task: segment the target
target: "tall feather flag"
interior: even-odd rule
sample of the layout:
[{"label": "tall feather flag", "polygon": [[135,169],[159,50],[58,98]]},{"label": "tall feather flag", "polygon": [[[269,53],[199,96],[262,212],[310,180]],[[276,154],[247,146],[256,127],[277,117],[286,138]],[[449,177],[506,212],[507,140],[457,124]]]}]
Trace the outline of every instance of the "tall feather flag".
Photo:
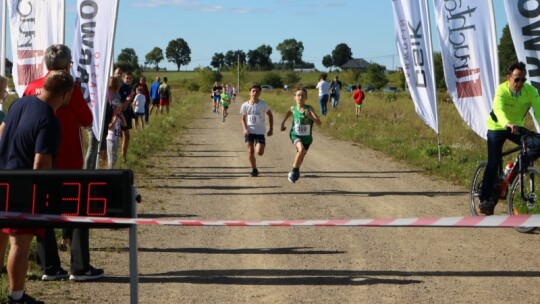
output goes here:
[{"label": "tall feather flag", "polygon": [[12,74],[16,91],[20,97],[27,85],[34,80],[45,76],[47,72],[43,59],[45,50],[52,44],[63,43],[62,39],[64,11],[64,0],[28,0],[24,1],[16,0],[7,0],[10,25],[11,46],[13,58],[13,67]]},{"label": "tall feather flag", "polygon": [[439,149],[439,160],[440,158],[440,143],[435,82],[434,77],[434,69],[429,14],[427,0],[393,0],[394,23],[396,44],[405,78],[414,103],[416,112],[423,121],[434,130],[437,134]]},{"label": "tall feather flag", "polygon": [[97,139],[101,140],[102,131],[104,128],[104,119],[107,101],[108,81],[112,65],[113,47],[116,24],[118,4],[119,0],[96,0],[92,1],[84,0],[77,0],[77,10],[76,25],[73,43],[73,64],[71,73],[80,81],[83,94],[93,114],[93,132]]},{"label": "tall feather flag", "polygon": [[470,128],[485,140],[487,137],[487,119],[492,107],[494,92],[499,82],[497,48],[492,0],[445,1],[441,0],[434,0],[434,8],[439,36],[446,84],[453,101],[460,114]]},{"label": "tall feather flag", "polygon": [[1,59],[0,66],[0,75],[5,75],[6,69],[5,71],[6,65],[5,67],[6,55],[6,0],[1,0],[0,3],[0,19],[1,17],[0,26],[0,61]]},{"label": "tall feather flag", "polygon": [[[535,0],[533,4],[528,1],[505,0],[504,3],[507,19],[517,57],[521,61],[525,63],[528,74],[528,81],[538,90],[540,90],[540,50],[538,42],[540,38],[540,14],[539,7],[540,3]],[[533,118],[536,129],[540,130],[538,122]],[[532,107],[529,112],[533,113]]]}]

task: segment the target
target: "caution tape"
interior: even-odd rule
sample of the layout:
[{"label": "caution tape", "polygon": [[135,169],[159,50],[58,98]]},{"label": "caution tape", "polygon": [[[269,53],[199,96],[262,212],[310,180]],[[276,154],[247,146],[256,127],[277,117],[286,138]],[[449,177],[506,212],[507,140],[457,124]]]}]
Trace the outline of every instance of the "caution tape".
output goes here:
[{"label": "caution tape", "polygon": [[447,217],[401,218],[359,219],[327,220],[250,220],[246,221],[234,220],[186,220],[175,218],[127,218],[105,217],[88,217],[35,214],[8,212],[4,212],[0,214],[0,219],[14,220],[21,221],[25,220],[34,221],[82,223],[92,224],[123,225],[160,225],[183,226],[219,226],[242,227],[259,227],[263,226],[274,227],[308,226],[325,227],[439,227],[540,227],[540,215],[519,215],[481,216]]}]

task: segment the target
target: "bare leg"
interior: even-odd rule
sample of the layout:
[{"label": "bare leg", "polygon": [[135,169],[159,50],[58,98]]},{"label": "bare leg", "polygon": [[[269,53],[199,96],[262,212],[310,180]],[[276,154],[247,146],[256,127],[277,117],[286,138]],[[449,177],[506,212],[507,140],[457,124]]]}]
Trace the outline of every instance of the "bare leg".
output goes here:
[{"label": "bare leg", "polygon": [[26,279],[26,275],[28,268],[28,258],[30,246],[32,240],[35,235],[14,235],[9,237],[11,246],[8,258],[8,262],[7,266],[9,279],[9,287],[11,291],[20,291],[24,290],[25,283]]},{"label": "bare leg", "polygon": [[307,150],[306,150],[301,142],[297,142],[296,145],[297,152],[295,158],[293,165],[293,168],[299,169],[303,162],[305,156],[307,152]]}]

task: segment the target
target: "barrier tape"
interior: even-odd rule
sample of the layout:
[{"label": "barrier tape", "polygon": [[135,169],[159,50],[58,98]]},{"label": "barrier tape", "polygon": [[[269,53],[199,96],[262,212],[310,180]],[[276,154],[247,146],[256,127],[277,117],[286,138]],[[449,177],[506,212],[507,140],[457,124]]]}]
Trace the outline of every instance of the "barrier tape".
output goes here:
[{"label": "barrier tape", "polygon": [[127,224],[144,225],[200,226],[225,226],[258,227],[262,226],[277,227],[306,226],[329,227],[343,227],[347,226],[358,227],[540,227],[540,215],[523,215],[477,216],[451,217],[400,218],[360,219],[326,220],[265,220],[257,221],[251,220],[247,221],[231,220],[184,220],[176,218],[125,218],[103,217],[88,217],[36,214],[9,212],[0,212],[0,219],[19,220],[64,222],[99,224],[105,224],[109,225],[113,224],[123,225]]}]

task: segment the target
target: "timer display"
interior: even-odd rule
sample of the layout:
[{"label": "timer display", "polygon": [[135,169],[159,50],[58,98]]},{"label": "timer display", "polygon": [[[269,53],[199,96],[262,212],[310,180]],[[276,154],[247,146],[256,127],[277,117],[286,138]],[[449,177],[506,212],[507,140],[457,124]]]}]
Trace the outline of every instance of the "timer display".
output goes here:
[{"label": "timer display", "polygon": [[[135,188],[133,184],[133,172],[129,170],[0,170],[0,212],[21,212],[33,214],[48,214],[70,216],[109,217],[120,217],[131,218],[135,202]],[[0,226],[4,227],[87,226],[104,227],[102,225],[56,222],[43,222],[16,220],[3,220]]]}]

